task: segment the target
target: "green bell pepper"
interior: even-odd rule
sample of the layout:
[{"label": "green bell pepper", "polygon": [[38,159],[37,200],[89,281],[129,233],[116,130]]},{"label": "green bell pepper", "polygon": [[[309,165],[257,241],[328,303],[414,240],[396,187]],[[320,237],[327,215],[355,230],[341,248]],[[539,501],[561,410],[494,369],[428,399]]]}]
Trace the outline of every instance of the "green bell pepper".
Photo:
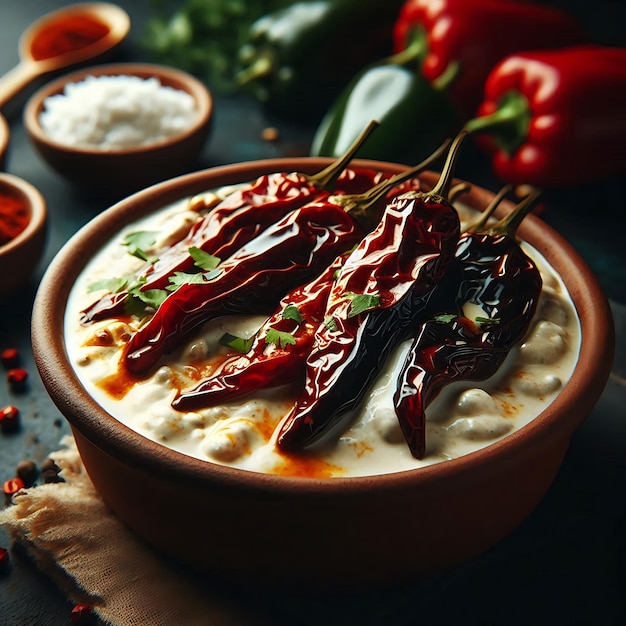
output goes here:
[{"label": "green bell pepper", "polygon": [[314,136],[310,152],[312,156],[335,156],[345,152],[345,146],[350,145],[366,123],[373,119],[379,122],[380,127],[359,150],[357,156],[363,158],[412,163],[430,153],[447,137],[455,133],[458,126],[458,119],[446,95],[446,86],[454,77],[454,69],[435,84],[428,82],[419,70],[426,43],[425,32],[418,32],[412,42],[405,50],[367,67],[354,77],[325,115]]},{"label": "green bell pepper", "polygon": [[392,48],[392,28],[403,0],[320,0],[309,2],[298,2],[285,8],[269,13],[252,24],[246,42],[239,50],[240,69],[237,76],[238,85],[246,88],[260,101],[273,111],[288,117],[301,117],[317,123],[348,81],[363,66],[390,53]]}]

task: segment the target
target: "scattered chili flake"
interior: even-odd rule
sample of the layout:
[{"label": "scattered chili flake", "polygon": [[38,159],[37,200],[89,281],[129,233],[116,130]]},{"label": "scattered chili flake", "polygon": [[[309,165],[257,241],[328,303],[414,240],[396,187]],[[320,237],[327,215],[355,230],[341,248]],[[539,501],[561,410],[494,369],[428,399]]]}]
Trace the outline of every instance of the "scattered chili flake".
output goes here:
[{"label": "scattered chili flake", "polygon": [[91,605],[83,603],[79,603],[74,606],[71,611],[70,618],[73,623],[82,624],[86,623],[86,620],[90,618],[94,609]]},{"label": "scattered chili flake", "polygon": [[7,572],[9,568],[10,558],[9,551],[1,546],[0,548],[0,574],[3,574]]},{"label": "scattered chili flake", "polygon": [[26,487],[32,486],[35,482],[39,474],[39,471],[36,464],[31,460],[22,460],[17,464],[16,471],[16,476],[22,479]]},{"label": "scattered chili flake", "polygon": [[22,489],[24,489],[25,485],[21,478],[17,477],[8,480],[4,482],[3,489],[5,496],[5,500],[7,504],[11,502],[11,498]]},{"label": "scattered chili flake", "polygon": [[9,383],[14,391],[20,391],[24,389],[28,378],[28,373],[25,369],[21,368],[13,368],[8,371],[7,378],[8,383]]},{"label": "scattered chili flake", "polygon": [[273,142],[279,140],[279,132],[277,128],[273,127],[266,127],[262,132],[262,137],[264,141]]},{"label": "scattered chili flake", "polygon": [[20,414],[19,409],[11,404],[0,409],[0,429],[2,433],[10,433],[18,430],[20,421]]},{"label": "scattered chili flake", "polygon": [[0,354],[0,359],[2,363],[5,368],[10,369],[18,367],[20,362],[20,356],[19,351],[15,348],[5,348]]}]

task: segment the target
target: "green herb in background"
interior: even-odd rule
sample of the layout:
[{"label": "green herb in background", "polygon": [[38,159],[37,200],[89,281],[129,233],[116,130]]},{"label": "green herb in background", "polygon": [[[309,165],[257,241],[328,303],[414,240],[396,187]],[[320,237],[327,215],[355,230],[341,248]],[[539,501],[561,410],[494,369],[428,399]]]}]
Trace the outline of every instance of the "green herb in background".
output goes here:
[{"label": "green herb in background", "polygon": [[235,90],[234,77],[238,51],[247,36],[250,25],[262,15],[290,4],[290,0],[187,0],[182,4],[173,0],[152,0],[154,15],[149,20],[140,41],[141,47],[155,60],[187,71],[206,81],[212,89],[226,93]]}]

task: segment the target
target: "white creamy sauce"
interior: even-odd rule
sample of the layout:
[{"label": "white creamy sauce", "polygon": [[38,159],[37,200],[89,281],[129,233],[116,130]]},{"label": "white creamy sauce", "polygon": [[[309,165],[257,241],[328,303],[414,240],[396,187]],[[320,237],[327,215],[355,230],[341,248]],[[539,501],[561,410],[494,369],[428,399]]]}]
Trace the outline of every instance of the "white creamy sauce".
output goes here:
[{"label": "white creamy sauce", "polygon": [[[226,351],[218,342],[225,332],[250,338],[266,319],[252,316],[223,317],[206,324],[175,353],[166,355],[154,375],[124,387],[125,393],[115,393],[123,346],[139,323],[112,319],[81,327],[80,312],[102,295],[104,291],[88,292],[89,285],[101,279],[132,275],[143,263],[130,255],[122,242],[126,233],[141,230],[158,231],[164,234],[156,247],[165,247],[187,230],[198,214],[190,209],[199,203],[185,200],[174,204],[125,229],[89,262],[71,291],[66,314],[65,333],[69,357],[83,385],[98,403],[118,420],[148,438],[175,450],[208,461],[254,471],[309,476],[360,476],[408,470],[465,455],[501,439],[528,423],[552,402],[572,374],[580,349],[580,327],[576,313],[562,280],[537,251],[523,243],[524,248],[540,268],[544,285],[536,314],[526,338],[511,353],[498,373],[486,382],[457,382],[447,386],[427,409],[427,454],[421,461],[412,457],[404,440],[394,412],[392,399],[398,374],[410,342],[400,345],[369,391],[357,414],[343,432],[323,449],[296,458],[283,456],[275,448],[271,434],[292,406],[297,390],[287,386],[244,397],[231,404],[187,413],[174,410],[170,404],[180,387],[191,387],[211,371],[215,358]],[[94,338],[108,328],[111,345],[101,345]],[[463,206],[457,206],[464,224],[475,215]],[[474,318],[482,312],[468,309],[465,314]]]}]

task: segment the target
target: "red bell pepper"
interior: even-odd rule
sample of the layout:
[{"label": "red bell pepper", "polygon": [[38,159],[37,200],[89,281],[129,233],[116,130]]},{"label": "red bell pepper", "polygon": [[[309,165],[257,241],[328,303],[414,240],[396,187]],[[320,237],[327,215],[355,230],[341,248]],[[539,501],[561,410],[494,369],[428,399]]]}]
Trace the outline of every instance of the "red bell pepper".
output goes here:
[{"label": "red bell pepper", "polygon": [[582,43],[585,39],[582,29],[576,20],[568,14],[550,7],[507,0],[408,0],[403,6],[394,27],[394,46],[396,54],[410,47],[417,37],[423,39],[423,48],[420,53],[422,75],[436,89],[444,84],[449,90],[449,97],[463,120],[474,115],[482,96],[485,81],[491,69],[504,57],[519,51],[558,48]]},{"label": "red bell pepper", "polygon": [[466,129],[474,133],[481,133],[476,139],[491,154],[494,171],[503,181],[515,184],[527,183],[542,187],[557,187],[589,182],[620,173],[626,172],[626,49],[597,46],[579,46],[556,51],[540,51],[513,55],[502,61],[491,73],[486,82],[484,100],[478,110],[478,116],[466,124]]}]

